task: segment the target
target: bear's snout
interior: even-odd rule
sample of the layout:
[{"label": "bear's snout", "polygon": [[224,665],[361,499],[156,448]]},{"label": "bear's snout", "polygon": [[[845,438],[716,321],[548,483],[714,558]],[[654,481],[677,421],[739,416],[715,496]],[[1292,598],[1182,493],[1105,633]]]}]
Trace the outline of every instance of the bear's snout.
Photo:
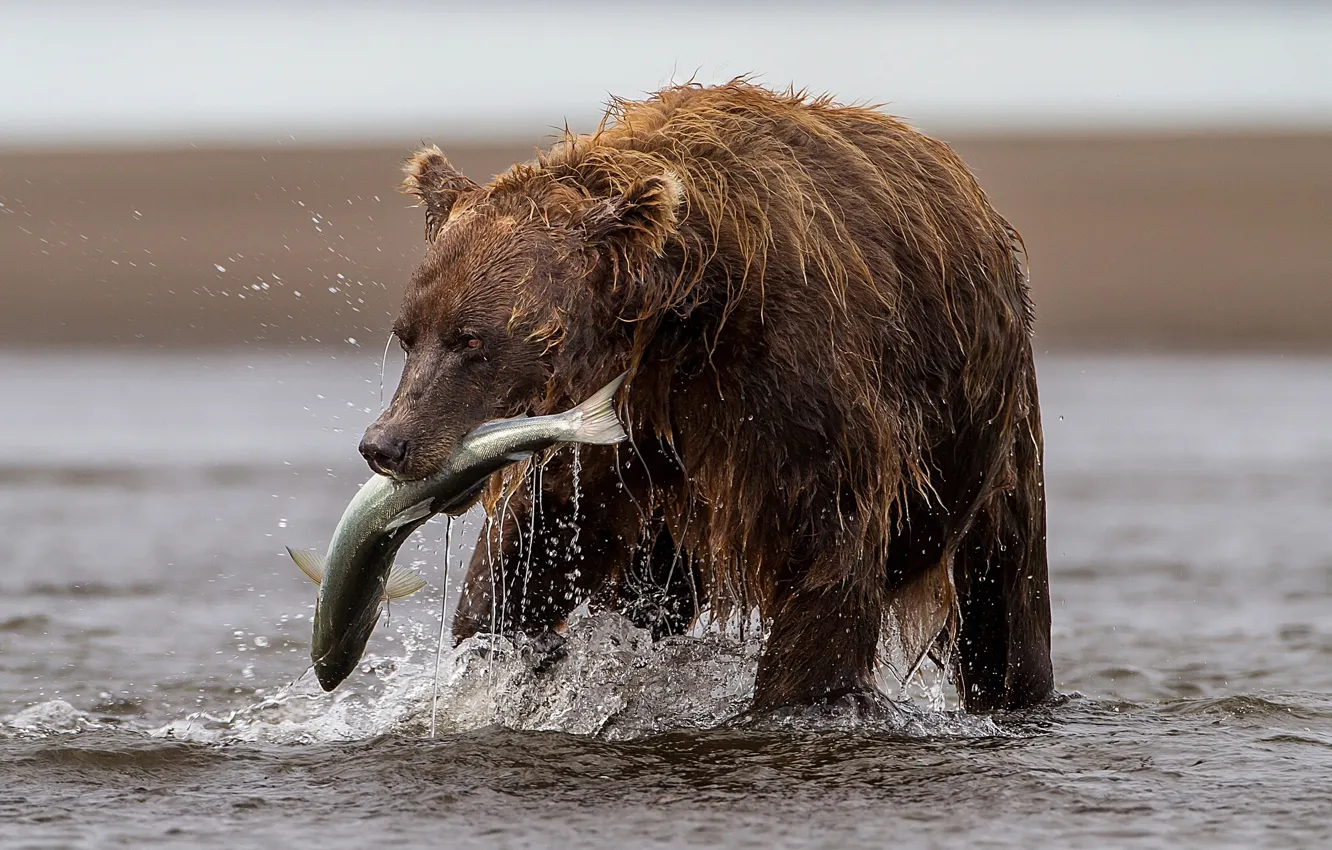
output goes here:
[{"label": "bear's snout", "polygon": [[405,470],[410,447],[410,443],[393,429],[376,423],[366,430],[358,449],[373,471],[379,474],[394,477],[400,476]]}]

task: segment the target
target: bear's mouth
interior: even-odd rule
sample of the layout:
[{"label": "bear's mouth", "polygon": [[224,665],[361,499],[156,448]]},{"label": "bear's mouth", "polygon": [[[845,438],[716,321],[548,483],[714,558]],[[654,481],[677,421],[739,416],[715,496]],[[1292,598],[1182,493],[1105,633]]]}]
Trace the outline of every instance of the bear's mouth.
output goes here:
[{"label": "bear's mouth", "polygon": [[422,480],[429,477],[431,472],[427,471],[423,474],[407,468],[401,468],[397,469],[385,466],[375,459],[368,459],[367,464],[374,473],[400,483],[405,483]]},{"label": "bear's mouth", "polygon": [[383,466],[377,459],[371,458],[366,461],[370,469],[376,474],[396,480],[402,480],[392,471]]}]

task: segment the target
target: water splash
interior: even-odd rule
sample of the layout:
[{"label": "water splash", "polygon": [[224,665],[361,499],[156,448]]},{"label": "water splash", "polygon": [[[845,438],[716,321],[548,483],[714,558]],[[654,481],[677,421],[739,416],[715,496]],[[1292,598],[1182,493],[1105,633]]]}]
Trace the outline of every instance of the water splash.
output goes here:
[{"label": "water splash", "polygon": [[562,657],[553,660],[502,636],[481,634],[443,651],[426,624],[412,623],[403,629],[404,656],[367,658],[358,675],[332,694],[323,693],[308,675],[260,702],[222,716],[197,713],[152,731],[155,736],[215,743],[243,742],[300,743],[357,740],[383,735],[431,737],[497,726],[520,730],[561,732],[613,740],[636,739],[668,731],[713,728],[732,723],[777,730],[847,730],[929,737],[986,737],[1006,734],[994,721],[950,711],[935,711],[905,701],[889,716],[864,719],[847,706],[757,718],[742,716],[751,701],[761,642],[752,628],[747,639],[715,628],[653,642],[651,634],[618,614],[600,613],[571,620]]},{"label": "water splash", "polygon": [[12,715],[0,719],[0,738],[42,736],[60,733],[72,733],[104,728],[114,728],[114,724],[110,724],[92,714],[80,710],[64,700],[55,699],[32,705]]}]

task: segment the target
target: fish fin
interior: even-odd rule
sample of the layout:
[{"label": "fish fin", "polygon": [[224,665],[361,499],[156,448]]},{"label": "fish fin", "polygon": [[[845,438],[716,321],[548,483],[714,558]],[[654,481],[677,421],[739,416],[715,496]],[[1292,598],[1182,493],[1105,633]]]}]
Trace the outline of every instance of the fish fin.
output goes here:
[{"label": "fish fin", "polygon": [[286,547],[291,558],[302,572],[313,582],[317,585],[321,585],[325,570],[325,563],[322,557],[312,552]]},{"label": "fish fin", "polygon": [[514,462],[519,462],[524,461],[532,457],[534,453],[530,451],[525,451],[521,452],[514,452],[505,456],[505,459]]},{"label": "fish fin", "polygon": [[417,520],[430,516],[433,512],[431,508],[432,499],[427,499],[406,509],[393,517],[385,527],[385,532],[390,532]]},{"label": "fish fin", "polygon": [[589,444],[614,444],[624,441],[627,436],[617,416],[614,405],[614,396],[626,377],[626,371],[572,410],[579,417],[570,441]]},{"label": "fish fin", "polygon": [[385,585],[385,596],[391,601],[406,597],[424,588],[427,583],[425,579],[411,569],[394,566],[388,574]]}]

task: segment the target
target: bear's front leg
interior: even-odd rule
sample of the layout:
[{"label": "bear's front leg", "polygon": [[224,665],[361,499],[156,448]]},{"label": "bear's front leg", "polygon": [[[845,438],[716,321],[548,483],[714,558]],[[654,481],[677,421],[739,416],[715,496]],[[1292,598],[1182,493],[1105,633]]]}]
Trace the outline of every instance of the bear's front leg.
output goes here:
[{"label": "bear's front leg", "polygon": [[594,595],[608,579],[605,559],[586,557],[586,548],[580,542],[583,558],[574,550],[572,527],[556,499],[547,498],[533,523],[530,504],[511,504],[503,521],[490,524],[477,543],[466,576],[451,628],[456,642],[479,633],[518,634],[540,637],[554,631],[577,605]]},{"label": "bear's front leg", "polygon": [[587,600],[594,609],[617,606],[625,566],[632,563],[639,544],[637,504],[616,485],[619,480],[612,467],[586,466],[579,498],[574,500],[572,482],[553,462],[544,470],[545,485],[533,520],[531,496],[520,492],[505,507],[503,519],[488,524],[473,553],[453,623],[455,642],[479,633],[525,634],[536,639],[559,628],[574,609]]}]

